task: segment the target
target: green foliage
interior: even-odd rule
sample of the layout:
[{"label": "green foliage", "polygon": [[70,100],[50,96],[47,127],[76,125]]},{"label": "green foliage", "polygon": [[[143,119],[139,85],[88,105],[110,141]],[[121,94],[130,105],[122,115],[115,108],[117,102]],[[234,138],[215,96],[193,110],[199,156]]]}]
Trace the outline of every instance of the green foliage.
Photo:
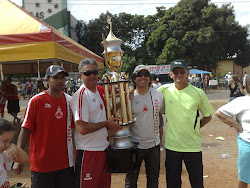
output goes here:
[{"label": "green foliage", "polygon": [[[107,23],[107,15],[111,16],[112,20],[112,30],[116,37],[121,39],[123,42],[122,49],[125,55],[123,59],[125,67],[128,62],[129,65],[132,64],[128,61],[132,61],[136,65],[139,63],[144,64],[155,64],[156,62],[155,58],[148,49],[146,45],[145,45],[149,37],[156,26],[156,24],[165,14],[165,7],[157,7],[157,14],[145,17],[142,15],[133,15],[125,13],[121,13],[112,15],[111,13],[107,12],[100,15],[98,19],[91,20],[86,24],[80,20],[80,22],[75,29],[77,29],[80,37],[78,37],[78,42],[90,50],[101,56],[103,52],[103,48],[100,44],[102,40],[102,32],[106,37],[109,32],[109,26]],[[131,69],[136,66],[130,66],[131,67],[124,68],[131,72]]]},{"label": "green foliage", "polygon": [[207,68],[216,67],[218,61],[222,59],[236,57],[236,62],[238,65],[247,66],[250,62],[250,60],[247,56],[249,45],[248,47],[247,36],[248,36],[247,29],[241,26],[235,21],[235,17],[233,7],[228,4],[219,8],[214,4],[207,1],[193,0],[181,0],[176,6],[166,11],[165,14],[159,22],[155,24],[155,29],[151,34],[147,42],[148,49],[157,59],[157,64],[166,64],[177,58],[184,58],[192,66],[196,66],[199,68]]},{"label": "green foliage", "polygon": [[157,7],[157,14],[146,16],[140,15],[133,15],[125,13],[113,14],[107,12],[100,15],[97,19],[91,20],[87,23],[80,21],[76,27],[79,43],[101,56],[104,48],[100,45],[102,32],[106,37],[109,32],[109,26],[106,20],[108,14],[112,19],[112,30],[116,37],[124,41],[122,48],[125,54],[123,59],[124,63],[122,70],[127,71],[131,73],[133,68],[139,64],[167,64],[176,59],[181,58],[186,60],[189,65],[202,69],[206,68],[208,69],[216,67],[218,61],[228,58],[235,58],[236,65],[248,66],[250,62],[250,44],[247,39],[249,26],[243,27],[235,20],[234,9],[230,4],[223,5],[219,8],[214,3],[210,3],[210,0],[180,0],[177,5],[167,10],[163,7]]},{"label": "green foliage", "polygon": [[84,28],[86,27],[86,23],[84,21],[80,20],[80,22],[79,20],[75,26],[74,30],[76,33],[76,35],[78,39],[78,43],[82,44],[80,43],[83,41],[84,37]]},{"label": "green foliage", "polygon": [[243,46],[243,48],[238,50],[237,53],[237,59],[236,57],[235,63],[238,65],[242,65],[240,66],[245,67],[249,66],[250,58],[250,42],[249,40],[245,43],[247,44]]},{"label": "green foliage", "polygon": [[[169,38],[166,42],[166,43],[162,51],[162,52],[158,58],[156,64],[160,65],[165,64],[170,64],[171,62],[172,61],[179,58],[181,59],[185,59],[185,53],[186,49],[183,46],[179,45],[177,40],[173,38]],[[172,53],[173,52],[175,53]]]},{"label": "green foliage", "polygon": [[136,60],[135,57],[132,57],[127,54],[125,54],[123,58],[123,64],[121,70],[121,72],[125,72],[130,74],[128,75],[132,75],[133,73],[134,68],[138,65]]}]

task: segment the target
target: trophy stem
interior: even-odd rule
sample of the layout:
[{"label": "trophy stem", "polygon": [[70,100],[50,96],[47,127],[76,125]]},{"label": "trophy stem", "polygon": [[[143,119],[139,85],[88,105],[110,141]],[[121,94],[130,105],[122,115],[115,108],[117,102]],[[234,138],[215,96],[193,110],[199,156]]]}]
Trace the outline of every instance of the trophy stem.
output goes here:
[{"label": "trophy stem", "polygon": [[125,84],[126,99],[127,109],[126,107],[127,110],[129,122],[132,122],[133,121],[132,114],[131,105],[131,101],[129,99],[129,84],[127,81]]},{"label": "trophy stem", "polygon": [[121,105],[122,119],[123,121],[122,122],[123,124],[127,124],[128,123],[127,114],[125,99],[124,86],[124,82],[120,82],[118,83],[119,85],[120,101]]},{"label": "trophy stem", "polygon": [[117,113],[116,104],[116,95],[115,88],[115,84],[112,84],[111,87],[111,98],[112,100],[113,114],[116,119],[118,117]]},{"label": "trophy stem", "polygon": [[104,84],[105,97],[107,112],[107,119],[110,119],[111,117],[110,103],[109,92],[108,87],[109,85],[108,84]]}]

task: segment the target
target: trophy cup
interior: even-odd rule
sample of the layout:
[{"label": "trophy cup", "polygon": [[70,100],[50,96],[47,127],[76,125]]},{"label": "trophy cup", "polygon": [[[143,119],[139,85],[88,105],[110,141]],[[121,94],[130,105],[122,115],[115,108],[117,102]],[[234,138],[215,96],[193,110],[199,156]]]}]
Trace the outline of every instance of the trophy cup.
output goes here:
[{"label": "trophy cup", "polygon": [[[117,118],[119,125],[123,126],[123,129],[119,131],[113,136],[110,137],[113,139],[113,144],[107,149],[107,153],[109,169],[108,172],[111,173],[125,173],[130,172],[134,170],[135,159],[135,155],[133,147],[134,145],[130,140],[131,134],[129,130],[129,125],[133,124],[133,120],[131,108],[131,103],[129,99],[129,80],[121,79],[121,75],[117,72],[122,65],[122,60],[123,52],[121,48],[122,40],[117,38],[112,31],[112,26],[111,19],[108,15],[107,20],[110,26],[110,31],[106,39],[102,33],[102,44],[104,48],[103,54],[106,66],[113,72],[113,76],[109,79],[108,77],[104,82],[104,87],[105,97],[107,109],[107,119],[113,118]],[[116,87],[119,87],[119,97],[117,97],[116,92]],[[117,103],[119,99],[120,103],[121,109],[117,109]]]}]

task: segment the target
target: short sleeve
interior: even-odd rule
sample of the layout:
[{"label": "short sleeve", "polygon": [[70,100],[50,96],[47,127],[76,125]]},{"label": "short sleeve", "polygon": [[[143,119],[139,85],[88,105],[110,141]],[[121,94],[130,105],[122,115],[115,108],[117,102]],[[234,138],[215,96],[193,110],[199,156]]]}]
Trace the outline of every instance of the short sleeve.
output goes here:
[{"label": "short sleeve", "polygon": [[218,110],[224,114],[230,117],[234,117],[232,116],[239,114],[241,111],[242,110],[241,105],[239,105],[240,103],[239,98],[237,98],[219,108]]},{"label": "short sleeve", "polygon": [[157,89],[157,90],[162,93],[165,87],[162,86]]},{"label": "short sleeve", "polygon": [[31,99],[28,104],[26,108],[24,116],[24,120],[21,126],[22,127],[28,128],[28,129],[32,131],[34,129],[33,125],[34,127],[35,118],[36,120],[35,115],[36,110],[35,105],[35,103],[33,99]]},{"label": "short sleeve", "polygon": [[203,91],[201,91],[200,94],[201,97],[199,98],[201,99],[198,106],[198,110],[202,113],[203,117],[209,117],[212,113],[213,115],[214,111],[207,97]]}]

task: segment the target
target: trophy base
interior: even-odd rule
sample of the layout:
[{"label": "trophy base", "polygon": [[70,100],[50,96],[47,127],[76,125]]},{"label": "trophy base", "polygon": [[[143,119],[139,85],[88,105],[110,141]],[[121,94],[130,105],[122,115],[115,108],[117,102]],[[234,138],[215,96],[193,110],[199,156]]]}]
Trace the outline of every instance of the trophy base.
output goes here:
[{"label": "trophy base", "polygon": [[126,149],[115,149],[111,147],[110,147],[106,149],[107,153],[108,169],[107,173],[127,173],[132,172],[134,171],[136,167],[135,163],[136,161],[135,148],[133,147]]}]

